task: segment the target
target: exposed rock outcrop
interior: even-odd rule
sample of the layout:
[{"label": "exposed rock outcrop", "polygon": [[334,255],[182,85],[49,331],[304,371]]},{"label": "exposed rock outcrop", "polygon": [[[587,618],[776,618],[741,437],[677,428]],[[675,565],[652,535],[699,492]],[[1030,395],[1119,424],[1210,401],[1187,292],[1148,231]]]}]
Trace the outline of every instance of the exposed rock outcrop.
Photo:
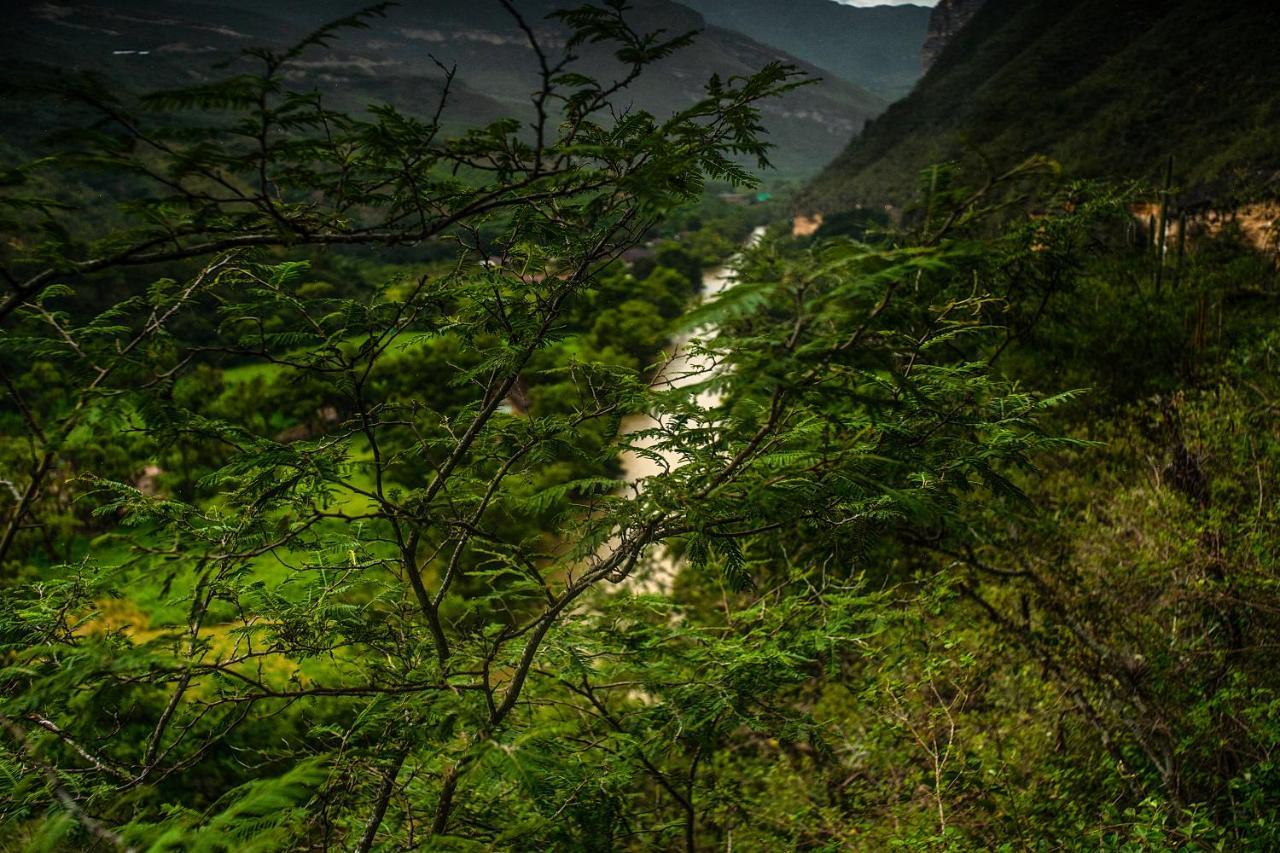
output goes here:
[{"label": "exposed rock outcrop", "polygon": [[927,72],[945,47],[970,20],[984,4],[985,0],[940,0],[931,16],[925,41],[922,51],[922,59],[923,69]]},{"label": "exposed rock outcrop", "polygon": [[821,227],[824,221],[824,215],[820,212],[816,212],[810,215],[796,215],[793,220],[793,228],[792,235],[799,237],[813,236]]}]

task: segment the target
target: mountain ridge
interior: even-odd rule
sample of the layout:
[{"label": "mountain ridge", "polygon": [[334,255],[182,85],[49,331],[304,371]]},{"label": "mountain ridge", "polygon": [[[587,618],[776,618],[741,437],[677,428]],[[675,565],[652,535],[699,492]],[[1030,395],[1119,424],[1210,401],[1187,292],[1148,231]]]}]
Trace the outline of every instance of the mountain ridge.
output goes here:
[{"label": "mountain ridge", "polygon": [[[54,69],[99,71],[133,90],[195,83],[216,62],[234,61],[243,48],[260,43],[287,45],[333,19],[360,9],[362,4],[330,0],[315,3],[281,2],[268,7],[247,2],[211,4],[187,0],[113,0],[103,3],[21,3],[13,25],[0,40],[11,65],[35,73]],[[445,114],[463,125],[480,125],[509,114],[524,119],[531,111],[527,95],[537,77],[537,61],[516,24],[494,0],[464,4],[433,0],[391,9],[367,29],[345,29],[329,48],[295,62],[290,72],[297,86],[323,86],[343,109],[357,109],[384,99],[429,115],[445,76],[436,61],[457,67],[451,112]],[[779,171],[794,175],[817,172],[885,103],[880,98],[776,47],[706,22],[698,12],[668,0],[641,0],[631,13],[639,29],[666,29],[670,36],[686,30],[701,30],[696,44],[658,63],[629,89],[633,105],[661,116],[694,103],[710,75],[745,75],[774,60],[796,65],[821,83],[804,87],[765,107],[763,120],[770,130]],[[603,78],[617,70],[616,62],[600,46],[584,45],[580,70]],[[557,24],[544,18],[557,5],[549,0],[532,0],[519,7],[540,33],[554,40]],[[16,117],[27,110],[18,100],[20,85],[6,86],[4,111]]]},{"label": "mountain ridge", "polygon": [[761,42],[772,44],[891,101],[908,93],[920,76],[920,47],[926,37],[930,11],[927,6],[913,5],[855,7],[828,0],[791,0],[783,4],[773,0],[680,0],[685,5],[701,13],[710,23],[741,32]]},{"label": "mountain ridge", "polygon": [[867,205],[904,204],[913,197],[919,173],[931,164],[956,160],[971,170],[1006,168],[1035,153],[1059,159],[1069,176],[1160,181],[1169,156],[1176,160],[1176,184],[1187,187],[1226,181],[1233,184],[1267,183],[1280,162],[1280,68],[1273,60],[1271,3],[1253,0],[1227,5],[1207,0],[1141,1],[1118,7],[1106,0],[989,0],[940,55],[912,94],[875,119],[809,186],[800,203],[807,210],[839,211]]},{"label": "mountain ridge", "polygon": [[922,64],[925,71],[930,68],[945,48],[974,16],[986,0],[939,0],[929,18],[927,32],[921,53]]}]

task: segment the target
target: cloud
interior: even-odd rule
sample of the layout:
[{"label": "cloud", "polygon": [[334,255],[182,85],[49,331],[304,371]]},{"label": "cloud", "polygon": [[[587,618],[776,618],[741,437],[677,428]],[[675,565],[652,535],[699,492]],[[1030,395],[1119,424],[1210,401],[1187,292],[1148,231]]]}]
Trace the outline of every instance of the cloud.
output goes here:
[{"label": "cloud", "polygon": [[837,0],[846,5],[864,7],[886,5],[914,5],[931,6],[936,5],[937,0]]}]

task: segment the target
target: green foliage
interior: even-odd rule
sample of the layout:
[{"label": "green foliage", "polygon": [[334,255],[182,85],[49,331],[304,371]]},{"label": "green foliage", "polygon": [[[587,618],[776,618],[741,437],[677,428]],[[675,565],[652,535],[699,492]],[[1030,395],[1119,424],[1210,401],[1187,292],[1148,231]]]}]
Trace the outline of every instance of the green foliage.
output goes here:
[{"label": "green foliage", "polygon": [[[531,128],[506,120],[459,136],[383,105],[355,118],[288,89],[286,68],[335,32],[324,29],[291,51],[253,53],[263,71],[148,99],[156,111],[137,123],[105,95],[94,101],[130,142],[99,135],[80,157],[124,173],[130,227],[81,236],[86,223],[35,203],[50,228],[20,220],[6,245],[1,460],[8,492],[0,551],[0,818],[15,845],[36,849],[893,849],[1266,849],[1275,846],[1279,685],[1269,652],[1277,626],[1275,480],[1280,479],[1273,268],[1229,235],[1195,240],[1184,266],[1157,292],[1149,256],[1124,243],[1126,191],[1062,181],[1030,219],[1013,215],[1055,165],[1036,157],[973,190],[948,166],[927,171],[920,211],[902,228],[856,218],[816,241],[767,235],[731,259],[732,287],[691,308],[699,280],[754,220],[738,213],[684,241],[662,240],[714,207],[685,208],[712,181],[746,181],[739,157],[766,157],[760,104],[794,85],[787,68],[708,84],[706,100],[668,119],[614,109],[625,86],[689,38],[637,31],[621,3],[563,12],[574,34],[560,56],[527,29],[542,66]],[[604,84],[581,72],[570,53],[586,45],[611,48],[629,76]],[[643,481],[622,481],[632,462],[652,466]]]},{"label": "green foliage", "polygon": [[[837,666],[875,617],[862,588],[790,560],[761,562],[772,533],[829,529],[823,538],[943,522],[962,493],[1007,486],[1000,469],[1026,463],[1040,403],[991,381],[977,363],[937,356],[928,341],[972,332],[970,302],[907,307],[894,298],[904,280],[946,273],[958,255],[942,246],[890,249],[841,242],[792,255],[769,243],[743,260],[735,294],[699,315],[722,325],[718,339],[689,346],[724,365],[685,389],[648,388],[646,370],[701,277],[706,251],[661,244],[647,269],[624,270],[615,259],[709,180],[745,182],[737,156],[765,157],[757,103],[792,86],[790,71],[774,66],[747,80],[711,80],[705,101],[666,120],[635,112],[603,121],[623,82],[602,85],[547,56],[533,138],[508,121],[454,138],[385,106],[353,119],[286,89],[284,69],[329,30],[288,52],[257,52],[263,72],[147,98],[150,108],[197,113],[183,124],[133,120],[104,95],[96,103],[133,142],[100,141],[87,160],[148,178],[158,193],[128,200],[137,227],[81,243],[68,228],[58,243],[10,243],[9,354],[53,368],[60,393],[42,394],[38,371],[20,371],[9,392],[33,467],[8,519],[5,717],[23,737],[15,761],[45,767],[54,792],[13,787],[5,796],[19,825],[159,846],[265,849],[302,843],[546,843],[582,846],[665,829],[673,808],[688,843],[697,843],[697,768],[749,731],[818,744],[820,726],[786,706],[784,694]],[[713,563],[739,601],[725,617],[736,637],[644,597],[602,595],[608,581],[630,590],[662,547],[689,549],[694,574]],[[343,265],[275,254],[308,245],[395,244],[439,239],[458,247],[452,261],[415,265],[388,280],[343,281]],[[689,40],[634,32],[618,5],[565,11],[571,44],[611,44],[633,77]],[[66,494],[78,497],[68,536],[108,535],[70,565],[32,535]],[[630,497],[608,476],[637,440],[669,468]],[[165,263],[165,277],[113,300],[94,295],[99,271]],[[116,465],[97,457],[105,428],[131,436]],[[657,427],[628,433],[621,419],[650,412]],[[708,411],[693,396],[714,387],[724,403]],[[760,582],[761,573],[794,578],[785,587]],[[657,812],[639,805],[664,789]]]}]

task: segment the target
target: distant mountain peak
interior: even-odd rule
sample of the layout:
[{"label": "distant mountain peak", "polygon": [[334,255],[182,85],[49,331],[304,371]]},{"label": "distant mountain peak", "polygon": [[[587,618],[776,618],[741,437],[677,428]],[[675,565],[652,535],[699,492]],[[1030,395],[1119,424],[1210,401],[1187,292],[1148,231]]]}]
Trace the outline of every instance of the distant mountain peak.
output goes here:
[{"label": "distant mountain peak", "polygon": [[[1170,155],[1176,159],[1176,184],[1185,190],[1208,186],[1215,197],[1273,192],[1280,183],[1280,68],[1275,59],[1275,0],[1148,0],[1120,3],[1115,0],[986,0],[979,15],[958,6],[975,0],[950,0],[937,13],[940,35],[950,39],[936,64],[907,97],[889,107],[807,189],[798,207],[828,214],[861,206],[904,205],[916,197],[920,172],[935,163],[956,163],[972,177],[1011,167],[1037,153],[1058,160],[1067,175],[1080,178],[1162,181]],[[970,14],[960,23],[955,15],[963,10]]]},{"label": "distant mountain peak", "polygon": [[926,38],[922,50],[922,69],[927,72],[950,41],[973,17],[984,4],[986,0],[940,0],[930,16]]},{"label": "distant mountain peak", "polygon": [[[328,21],[360,9],[364,0],[221,0],[215,4],[205,0],[20,0],[10,26],[0,33],[7,77],[0,86],[0,121],[0,141],[22,149],[60,118],[46,111],[33,119],[20,77],[40,80],[64,71],[88,71],[104,75],[124,93],[198,83],[210,77],[217,62],[243,62],[242,49],[254,45],[289,46]],[[521,28],[496,0],[417,0],[395,6],[365,29],[343,29],[332,44],[292,60],[283,75],[298,90],[323,89],[330,107],[358,112],[377,102],[393,102],[411,114],[431,114],[444,90],[444,75],[435,60],[458,69],[442,119],[451,127],[477,127],[504,117],[532,119],[529,92],[538,79],[538,62]],[[808,177],[830,161],[869,118],[883,111],[886,101],[780,44],[729,28],[674,0],[633,0],[626,17],[640,32],[664,31],[666,38],[698,30],[697,43],[652,65],[616,99],[620,108],[643,109],[663,118],[704,98],[704,84],[713,74],[723,78],[746,76],[777,60],[823,82],[798,89],[760,106],[773,161],[785,175]],[[566,27],[547,16],[557,8],[576,5],[572,0],[519,0],[517,6],[544,49],[559,52],[566,47]],[[626,73],[609,46],[591,43],[578,46],[577,71],[607,81]],[[804,0],[838,8],[827,0]]]},{"label": "distant mountain peak", "polygon": [[930,9],[913,5],[861,7],[847,5],[831,0],[682,0],[683,4],[700,12],[709,24],[736,31],[790,53],[888,101],[907,94],[920,76],[919,51],[926,34]]}]

